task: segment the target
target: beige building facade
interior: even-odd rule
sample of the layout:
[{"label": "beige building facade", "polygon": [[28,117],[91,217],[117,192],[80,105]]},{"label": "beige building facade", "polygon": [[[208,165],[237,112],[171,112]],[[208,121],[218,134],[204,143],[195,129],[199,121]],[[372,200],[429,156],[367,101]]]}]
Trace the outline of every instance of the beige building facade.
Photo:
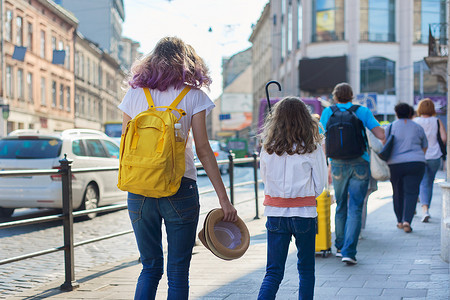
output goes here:
[{"label": "beige building facade", "polygon": [[103,130],[104,122],[113,121],[119,121],[121,117],[117,108],[124,94],[121,87],[125,74],[120,68],[118,62],[109,55],[103,51],[94,43],[86,39],[78,32],[76,39],[75,48],[75,109],[74,126],[77,128],[87,128],[99,130]]},{"label": "beige building facade", "polygon": [[271,36],[272,26],[270,12],[270,3],[267,3],[264,8],[262,13],[258,21],[254,27],[249,40],[252,44],[252,62],[253,76],[252,80],[253,92],[252,90],[253,98],[253,110],[252,131],[257,132],[259,112],[259,107],[261,100],[266,98],[265,86],[272,78],[272,45]]},{"label": "beige building facade", "polygon": [[[3,83],[1,95],[3,104],[9,104],[10,114],[7,123],[3,120],[1,136],[6,134],[16,129],[35,129],[62,130],[74,127],[74,83],[73,64],[74,34],[76,30],[78,21],[71,13],[63,9],[52,1],[44,0],[4,0],[4,14],[3,41],[4,49],[2,57],[3,71],[2,79]],[[63,64],[52,64],[54,50],[64,50],[66,55]],[[26,52],[23,60],[12,58],[17,47],[26,47]]]}]

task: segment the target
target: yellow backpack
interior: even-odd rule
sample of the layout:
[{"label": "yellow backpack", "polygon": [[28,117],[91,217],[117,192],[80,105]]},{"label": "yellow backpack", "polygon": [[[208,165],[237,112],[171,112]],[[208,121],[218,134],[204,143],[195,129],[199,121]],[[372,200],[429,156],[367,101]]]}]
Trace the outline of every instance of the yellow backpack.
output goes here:
[{"label": "yellow backpack", "polygon": [[[174,126],[186,114],[184,110],[175,108],[189,91],[191,87],[185,87],[170,106],[155,106],[148,88],[143,88],[149,105],[149,109],[139,114],[127,123],[127,128],[121,139],[120,152],[120,160],[118,184],[119,189],[148,197],[160,198],[170,196],[176,193],[180,186],[182,177],[185,171],[185,152],[186,142],[176,142]],[[176,110],[179,114],[178,118],[171,112]],[[158,108],[168,108],[164,111],[155,110]]]}]

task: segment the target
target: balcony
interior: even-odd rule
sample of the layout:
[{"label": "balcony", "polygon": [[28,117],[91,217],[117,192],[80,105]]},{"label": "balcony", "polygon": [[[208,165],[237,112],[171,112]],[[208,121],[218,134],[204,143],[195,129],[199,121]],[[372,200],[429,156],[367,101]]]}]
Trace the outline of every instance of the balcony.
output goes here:
[{"label": "balcony", "polygon": [[428,56],[424,58],[424,59],[430,70],[433,75],[440,76],[447,83],[447,70],[448,48],[447,23],[434,23],[429,25],[428,48]]}]

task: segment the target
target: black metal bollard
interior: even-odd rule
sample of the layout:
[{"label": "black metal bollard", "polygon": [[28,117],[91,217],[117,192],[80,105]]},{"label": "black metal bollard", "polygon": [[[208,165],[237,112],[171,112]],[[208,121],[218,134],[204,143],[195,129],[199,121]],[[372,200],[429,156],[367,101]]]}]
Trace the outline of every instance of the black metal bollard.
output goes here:
[{"label": "black metal bollard", "polygon": [[229,157],[229,174],[230,192],[230,198],[231,204],[235,205],[234,204],[234,162],[233,162],[235,155],[232,151],[231,149],[229,152],[228,159]]},{"label": "black metal bollard", "polygon": [[60,286],[60,290],[71,291],[80,286],[75,279],[74,250],[73,227],[73,214],[72,191],[72,179],[71,164],[73,161],[67,159],[67,154],[64,154],[64,158],[59,161],[61,167],[60,172],[62,176],[62,190],[63,212],[64,250],[65,272],[65,282]]},{"label": "black metal bollard", "polygon": [[258,159],[258,153],[256,152],[254,152],[252,156],[253,156],[254,179],[255,200],[255,207],[256,215],[254,219],[259,219],[259,211],[258,192],[258,162],[257,157]]}]

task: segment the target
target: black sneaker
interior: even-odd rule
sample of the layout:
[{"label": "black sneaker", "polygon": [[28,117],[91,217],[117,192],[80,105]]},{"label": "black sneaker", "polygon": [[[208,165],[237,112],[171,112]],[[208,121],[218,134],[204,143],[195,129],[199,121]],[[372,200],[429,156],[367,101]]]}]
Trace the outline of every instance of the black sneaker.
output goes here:
[{"label": "black sneaker", "polygon": [[342,262],[344,262],[348,265],[356,265],[357,263],[357,262],[356,258],[347,257],[343,257],[342,260]]},{"label": "black sneaker", "polygon": [[339,248],[336,252],[335,256],[338,257],[342,257],[342,254],[340,249]]}]

